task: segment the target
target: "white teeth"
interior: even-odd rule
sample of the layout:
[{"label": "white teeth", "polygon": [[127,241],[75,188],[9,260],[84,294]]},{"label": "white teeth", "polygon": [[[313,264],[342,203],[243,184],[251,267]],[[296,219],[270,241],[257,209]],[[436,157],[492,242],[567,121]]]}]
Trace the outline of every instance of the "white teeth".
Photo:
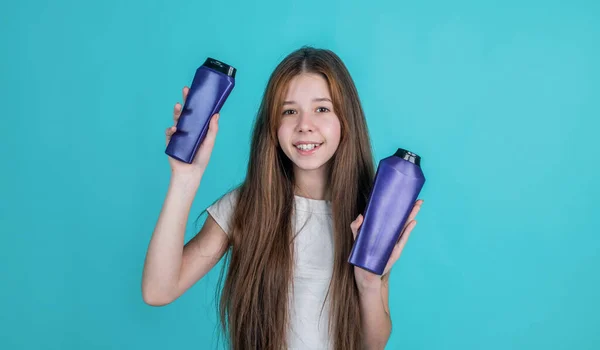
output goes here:
[{"label": "white teeth", "polygon": [[306,151],[311,150],[318,146],[318,144],[300,144],[296,146],[298,149]]}]

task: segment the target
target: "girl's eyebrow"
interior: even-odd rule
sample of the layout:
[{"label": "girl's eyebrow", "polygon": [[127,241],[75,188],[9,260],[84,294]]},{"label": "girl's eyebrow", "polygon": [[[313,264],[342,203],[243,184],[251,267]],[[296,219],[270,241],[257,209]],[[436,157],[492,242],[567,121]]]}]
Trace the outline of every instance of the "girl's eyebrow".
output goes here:
[{"label": "girl's eyebrow", "polygon": [[[312,100],[314,101],[312,102],[323,102],[325,101],[332,102],[331,99],[327,98],[317,98]],[[295,101],[284,101],[283,105],[285,105],[298,104]]]}]

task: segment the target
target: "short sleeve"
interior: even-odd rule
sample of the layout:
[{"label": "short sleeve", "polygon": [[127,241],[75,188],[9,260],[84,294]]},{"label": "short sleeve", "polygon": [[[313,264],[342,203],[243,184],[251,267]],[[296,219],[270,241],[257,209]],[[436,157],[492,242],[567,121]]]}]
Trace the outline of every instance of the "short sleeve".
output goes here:
[{"label": "short sleeve", "polygon": [[212,217],[229,237],[231,233],[231,221],[232,217],[239,194],[239,189],[234,189],[223,196],[219,199],[213,204],[207,208],[207,211]]}]

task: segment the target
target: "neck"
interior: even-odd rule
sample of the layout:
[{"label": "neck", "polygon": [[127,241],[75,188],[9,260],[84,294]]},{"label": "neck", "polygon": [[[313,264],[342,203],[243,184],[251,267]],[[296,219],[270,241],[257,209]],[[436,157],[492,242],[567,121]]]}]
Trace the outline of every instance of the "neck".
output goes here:
[{"label": "neck", "polygon": [[327,166],[324,166],[320,168],[312,170],[303,170],[295,167],[294,170],[295,190],[294,191],[296,195],[318,200],[330,200],[331,196],[329,189]]}]

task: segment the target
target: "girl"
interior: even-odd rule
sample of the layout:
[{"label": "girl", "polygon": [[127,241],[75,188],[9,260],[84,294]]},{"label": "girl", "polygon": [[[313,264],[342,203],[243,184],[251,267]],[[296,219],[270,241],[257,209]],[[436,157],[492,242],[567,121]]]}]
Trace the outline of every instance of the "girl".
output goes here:
[{"label": "girl", "polygon": [[[347,262],[374,179],[374,164],[366,122],[354,83],[344,64],[336,54],[328,50],[304,47],[287,56],[276,68],[268,82],[252,134],[251,151],[246,178],[240,186],[229,192],[207,209],[209,214],[200,232],[184,246],[184,231],[191,205],[209,161],[218,129],[218,113],[211,119],[209,131],[192,164],[186,164],[169,157],[172,175],[167,195],[150,242],[144,268],[142,290],[144,301],[151,305],[164,305],[173,301],[204,276],[225,255],[227,271],[219,306],[222,329],[227,335],[232,349],[383,349],[391,333],[391,321],[388,303],[388,278],[391,267],[398,258],[413,228],[422,200],[416,202],[382,277],[353,266]],[[174,112],[175,126],[182,107],[177,102]],[[167,142],[176,129],[173,125],[166,130]],[[183,91],[184,100],[188,91],[187,87]]]}]

